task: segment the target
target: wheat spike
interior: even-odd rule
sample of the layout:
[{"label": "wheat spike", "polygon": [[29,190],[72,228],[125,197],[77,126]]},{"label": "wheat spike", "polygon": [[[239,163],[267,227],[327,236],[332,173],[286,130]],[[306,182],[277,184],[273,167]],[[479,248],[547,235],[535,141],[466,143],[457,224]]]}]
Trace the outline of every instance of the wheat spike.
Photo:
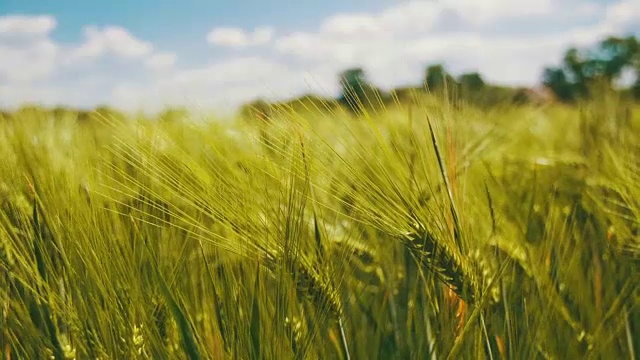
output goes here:
[{"label": "wheat spike", "polygon": [[473,304],[479,297],[480,293],[480,283],[477,275],[471,262],[445,243],[437,240],[423,226],[419,225],[411,232],[402,237],[402,241],[416,258],[422,266],[432,271],[435,276],[455,292],[462,299],[469,304]]}]

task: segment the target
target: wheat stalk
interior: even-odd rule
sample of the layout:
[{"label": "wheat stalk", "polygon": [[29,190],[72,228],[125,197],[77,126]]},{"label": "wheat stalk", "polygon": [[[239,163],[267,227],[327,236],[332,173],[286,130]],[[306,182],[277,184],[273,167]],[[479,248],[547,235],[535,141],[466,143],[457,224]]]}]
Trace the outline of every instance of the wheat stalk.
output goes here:
[{"label": "wheat stalk", "polygon": [[267,251],[262,258],[262,263],[270,272],[274,276],[276,276],[278,264],[285,264],[286,271],[291,277],[295,283],[297,296],[300,300],[306,299],[312,303],[316,309],[320,309],[327,308],[332,316],[337,320],[343,313],[343,307],[339,294],[325,275],[314,269],[305,259],[295,258],[291,261],[282,261],[283,256],[276,255],[271,251]]},{"label": "wheat stalk", "polygon": [[469,259],[465,259],[461,254],[444,242],[436,240],[434,236],[421,225],[417,225],[413,231],[406,234],[400,238],[403,244],[409,249],[420,265],[432,271],[434,276],[455,292],[462,299],[469,304],[474,304],[479,297],[480,293],[480,282],[477,274]]}]

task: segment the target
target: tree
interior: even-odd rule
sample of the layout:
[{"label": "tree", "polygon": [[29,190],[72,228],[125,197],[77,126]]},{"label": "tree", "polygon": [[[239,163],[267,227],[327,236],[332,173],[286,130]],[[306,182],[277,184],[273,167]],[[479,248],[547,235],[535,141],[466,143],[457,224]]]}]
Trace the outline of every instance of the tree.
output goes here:
[{"label": "tree", "polygon": [[594,77],[594,63],[592,59],[589,59],[576,48],[570,48],[565,54],[563,60],[565,71],[564,77],[571,85],[572,99],[583,98],[588,96],[588,84],[590,79]]},{"label": "tree", "polygon": [[379,90],[370,84],[363,69],[359,67],[344,70],[339,76],[341,89],[342,89],[339,101],[340,102],[346,105],[355,113],[363,113],[368,108],[376,108],[379,103],[376,99],[382,95]]},{"label": "tree", "polygon": [[571,101],[588,97],[590,93],[589,88],[596,84],[612,87],[615,81],[628,69],[636,68],[636,74],[640,73],[638,64],[640,60],[640,44],[633,35],[625,38],[617,37],[610,37],[603,40],[594,48],[580,50],[576,48],[569,48],[564,55],[562,65],[557,68],[546,68],[543,77],[543,81],[555,94],[558,99],[565,101]]},{"label": "tree", "polygon": [[485,82],[481,75],[477,72],[473,72],[471,73],[465,73],[459,76],[458,81],[462,89],[469,91],[478,91],[485,87]]},{"label": "tree", "polygon": [[632,84],[631,92],[633,96],[636,100],[640,100],[640,71],[636,71],[636,79],[633,85]]},{"label": "tree", "polygon": [[610,81],[620,76],[626,68],[633,65],[638,62],[639,50],[640,45],[634,36],[630,36],[626,38],[610,37],[601,42],[597,55],[597,60],[600,72]]},{"label": "tree", "polygon": [[425,76],[424,81],[426,86],[429,91],[434,92],[439,92],[443,91],[446,87],[456,83],[454,78],[448,74],[443,64],[436,64],[428,66],[425,72]]},{"label": "tree", "polygon": [[543,84],[552,91],[559,100],[565,102],[569,102],[575,100],[575,85],[568,80],[566,74],[564,70],[559,68],[546,68],[544,71],[543,80]]}]

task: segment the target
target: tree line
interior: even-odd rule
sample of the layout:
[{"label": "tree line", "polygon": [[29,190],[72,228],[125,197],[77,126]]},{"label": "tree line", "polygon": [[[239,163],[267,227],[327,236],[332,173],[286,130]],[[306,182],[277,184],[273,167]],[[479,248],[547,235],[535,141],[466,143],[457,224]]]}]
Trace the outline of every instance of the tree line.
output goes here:
[{"label": "tree line", "polygon": [[[570,104],[589,99],[604,89],[617,91],[630,98],[640,100],[640,41],[634,36],[618,37],[612,36],[604,39],[593,46],[581,49],[573,47],[566,50],[559,66],[545,68],[541,76],[542,91],[537,91],[527,88],[516,88],[487,83],[479,72],[470,72],[454,76],[448,72],[444,64],[431,64],[426,67],[422,79],[422,84],[397,88],[385,92],[373,84],[362,67],[355,67],[344,70],[338,75],[341,91],[337,99],[327,99],[309,94],[297,99],[271,104],[259,99],[243,106],[240,112],[241,116],[252,114],[264,118],[268,108],[283,106],[288,108],[319,109],[342,107],[357,113],[386,106],[390,103],[406,103],[412,101],[416,94],[432,93],[445,96],[450,100],[461,101],[482,107],[488,107],[506,103],[518,104],[539,101],[555,100],[564,103]],[[68,109],[62,106],[51,110],[54,116],[71,112],[77,113],[80,120],[92,119],[97,114],[120,114],[117,110],[110,107],[100,106],[93,111]],[[186,112],[186,109],[167,109],[159,118],[173,119]],[[35,111],[38,106],[26,106],[18,111],[28,110]],[[10,118],[11,114],[5,111],[0,113],[0,118]]]},{"label": "tree line", "polygon": [[[477,72],[465,73],[455,77],[448,72],[443,64],[433,64],[428,66],[424,73],[422,86],[394,89],[387,95],[369,81],[364,70],[358,67],[345,70],[339,76],[341,88],[341,94],[338,101],[354,111],[362,111],[375,106],[376,101],[392,98],[402,98],[408,90],[419,90],[434,93],[448,93],[460,99],[479,105],[491,105],[509,99],[515,103],[531,101],[536,97],[551,94],[558,102],[573,103],[593,97],[602,86],[619,91],[640,100],[640,43],[634,35],[627,37],[608,37],[590,48],[580,49],[573,47],[567,50],[563,56],[561,65],[557,67],[545,67],[542,76],[542,88],[548,92],[535,92],[525,88],[511,89],[486,83],[481,74]],[[631,85],[615,83],[626,77],[634,79]]]},{"label": "tree line", "polygon": [[557,67],[549,67],[545,69],[543,77],[543,84],[554,92],[558,99],[565,102],[573,102],[592,97],[598,86],[611,87],[625,75],[636,78],[626,90],[637,99],[640,99],[640,43],[634,35],[629,37],[609,37],[599,42],[597,46],[585,49],[570,48],[565,52],[561,66]]}]

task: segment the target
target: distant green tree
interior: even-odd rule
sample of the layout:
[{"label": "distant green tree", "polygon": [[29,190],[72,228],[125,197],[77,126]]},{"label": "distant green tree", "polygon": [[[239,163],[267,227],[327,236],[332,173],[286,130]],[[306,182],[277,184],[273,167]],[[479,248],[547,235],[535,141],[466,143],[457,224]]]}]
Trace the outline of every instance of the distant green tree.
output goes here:
[{"label": "distant green tree", "polygon": [[636,99],[640,99],[640,40],[633,36],[629,36],[624,38],[616,37],[611,37],[606,39],[601,43],[598,55],[601,59],[600,70],[603,74],[607,82],[611,83],[622,75],[626,70],[630,70],[634,72],[636,78],[629,90]]},{"label": "distant green tree", "polygon": [[476,103],[485,96],[486,85],[484,80],[479,72],[463,73],[457,78],[458,82],[459,94],[462,100],[471,102]]},{"label": "distant green tree", "polygon": [[580,50],[576,48],[570,48],[565,52],[561,67],[547,67],[543,74],[543,83],[554,92],[557,98],[564,101],[572,101],[590,96],[589,88],[596,84],[604,85],[610,87],[628,69],[635,69],[636,74],[639,74],[640,50],[640,44],[634,36],[626,37],[609,37],[603,40],[594,48]]},{"label": "distant green tree", "polygon": [[634,65],[639,62],[640,51],[640,44],[634,36],[630,36],[625,38],[615,37],[610,37],[601,42],[599,47],[595,55],[595,65],[599,73],[607,79],[607,81],[611,82],[621,75],[626,68]]},{"label": "distant green tree", "polygon": [[483,89],[486,85],[484,80],[481,75],[477,72],[473,72],[469,73],[464,73],[458,77],[458,82],[463,89],[470,91],[478,91]]},{"label": "distant green tree", "polygon": [[638,71],[636,71],[636,79],[631,88],[631,92],[634,98],[638,100],[640,100],[640,70]]},{"label": "distant green tree", "polygon": [[425,71],[424,83],[429,91],[434,92],[442,92],[445,88],[456,84],[455,80],[445,69],[444,65],[440,64],[435,64],[427,67]]},{"label": "distant green tree", "polygon": [[567,102],[575,100],[576,95],[575,84],[569,81],[565,72],[563,69],[555,68],[545,68],[543,78],[543,83],[545,86],[553,91],[555,95],[560,101]]},{"label": "distant green tree", "polygon": [[340,73],[339,77],[341,89],[341,95],[338,101],[356,113],[362,113],[367,109],[376,109],[380,104],[378,100],[382,95],[379,89],[370,84],[363,69],[359,67],[348,69]]},{"label": "distant green tree", "polygon": [[571,85],[572,99],[586,98],[589,94],[589,86],[592,79],[596,77],[595,68],[595,60],[588,57],[588,55],[575,48],[571,48],[564,53],[563,62],[565,70],[565,78]]}]

